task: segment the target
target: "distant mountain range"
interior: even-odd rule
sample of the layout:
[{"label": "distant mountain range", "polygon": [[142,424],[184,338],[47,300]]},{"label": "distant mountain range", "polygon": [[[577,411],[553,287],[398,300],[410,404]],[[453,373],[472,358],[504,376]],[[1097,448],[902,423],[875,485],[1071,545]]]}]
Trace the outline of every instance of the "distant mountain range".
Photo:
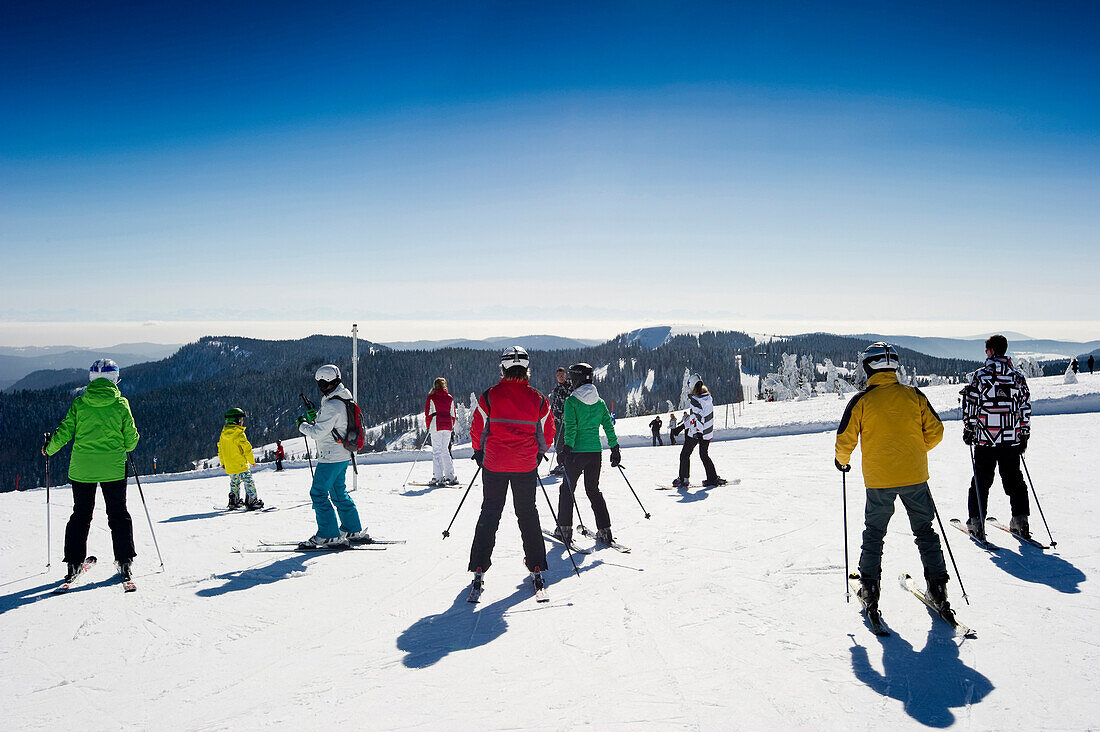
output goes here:
[{"label": "distant mountain range", "polygon": [[[31,347],[0,347],[0,389],[8,389],[25,377],[37,371],[75,369],[86,371],[93,361],[100,358],[110,358],[123,367],[167,358],[179,350],[180,344],[126,343],[103,348],[85,348],[69,346]],[[51,377],[45,376],[34,379],[31,383],[47,383]],[[22,388],[43,388],[40,386],[23,386]],[[66,382],[53,380],[53,384]]]},{"label": "distant mountain range", "polygon": [[[963,339],[874,334],[859,334],[850,337],[871,340],[882,340],[932,356],[973,360],[984,360],[984,342],[988,335],[970,339]],[[1003,333],[1009,340],[1009,356],[1026,357],[1041,361],[1050,361],[1077,357],[1100,349],[1100,341],[1077,342],[1042,339],[1017,338],[1018,334]]]},{"label": "distant mountain range", "polygon": [[386,342],[381,344],[397,351],[416,350],[432,351],[447,348],[466,348],[476,350],[493,350],[502,349],[512,345],[520,345],[529,350],[556,350],[581,348],[598,345],[606,341],[602,339],[579,339],[548,335],[529,335],[514,337],[492,337],[478,340],[474,339],[459,339],[404,341]]}]

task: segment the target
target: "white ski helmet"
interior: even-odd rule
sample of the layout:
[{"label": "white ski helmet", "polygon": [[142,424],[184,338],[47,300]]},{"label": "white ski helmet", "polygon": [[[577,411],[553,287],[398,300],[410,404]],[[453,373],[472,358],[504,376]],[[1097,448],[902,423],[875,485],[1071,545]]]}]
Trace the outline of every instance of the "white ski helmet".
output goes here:
[{"label": "white ski helmet", "polygon": [[333,391],[341,382],[341,374],[339,368],[333,364],[325,364],[317,369],[315,373],[315,379],[322,394],[327,395]]},{"label": "white ski helmet", "polygon": [[885,342],[876,342],[868,346],[862,355],[862,364],[865,371],[869,376],[874,373],[888,370],[897,371],[899,367],[899,360],[897,352],[892,345]]},{"label": "white ski helmet", "polygon": [[688,390],[693,391],[698,383],[702,382],[701,376],[697,373],[692,373],[688,379]]},{"label": "white ski helmet", "polygon": [[500,362],[502,374],[510,368],[521,366],[526,369],[529,368],[530,360],[527,352],[522,346],[512,346],[502,351]]},{"label": "white ski helmet", "polygon": [[119,382],[120,372],[117,363],[110,359],[99,359],[92,364],[89,370],[89,380],[90,382],[100,378],[104,378],[116,384]]}]

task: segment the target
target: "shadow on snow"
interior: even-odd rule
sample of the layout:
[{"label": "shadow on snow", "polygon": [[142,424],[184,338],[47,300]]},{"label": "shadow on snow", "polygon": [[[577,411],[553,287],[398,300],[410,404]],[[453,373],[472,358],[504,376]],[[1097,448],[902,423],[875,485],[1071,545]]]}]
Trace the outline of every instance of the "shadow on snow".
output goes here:
[{"label": "shadow on snow", "polygon": [[[53,592],[61,583],[63,579],[59,578],[38,586],[14,592],[0,597],[0,614],[4,613],[49,597],[54,597]],[[112,576],[92,582],[83,582],[63,594],[68,595],[114,584],[118,584],[119,580],[112,570]],[[57,595],[58,599],[64,595]]]},{"label": "shadow on snow", "polygon": [[910,643],[896,633],[886,637],[876,637],[882,648],[882,673],[872,667],[866,647],[856,643],[850,648],[852,669],[857,679],[881,695],[901,702],[906,713],[917,722],[929,727],[946,728],[955,723],[956,715],[952,710],[981,702],[995,687],[988,678],[962,662],[953,630],[929,612],[931,624],[923,649],[917,652]]},{"label": "shadow on snow", "polygon": [[1087,579],[1085,573],[1068,561],[1059,556],[1052,554],[1026,543],[1020,543],[1020,553],[1013,553],[1004,549],[989,556],[991,560],[998,568],[1019,579],[1030,583],[1045,584],[1060,592],[1070,594],[1081,592],[1079,585]]},{"label": "shadow on snow", "polygon": [[326,556],[341,554],[341,551],[295,554],[263,566],[214,575],[214,579],[221,580],[225,583],[217,587],[205,588],[197,591],[196,595],[202,597],[214,597],[234,592],[246,590],[283,580],[305,571],[308,560]]}]

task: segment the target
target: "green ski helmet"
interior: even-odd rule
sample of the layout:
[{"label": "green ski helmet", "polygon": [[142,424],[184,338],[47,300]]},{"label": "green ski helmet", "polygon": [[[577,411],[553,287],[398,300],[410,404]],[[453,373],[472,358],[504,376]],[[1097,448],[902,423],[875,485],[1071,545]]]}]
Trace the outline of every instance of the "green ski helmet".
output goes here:
[{"label": "green ski helmet", "polygon": [[240,424],[242,419],[246,416],[246,412],[242,409],[234,407],[228,410],[224,415],[226,424]]}]

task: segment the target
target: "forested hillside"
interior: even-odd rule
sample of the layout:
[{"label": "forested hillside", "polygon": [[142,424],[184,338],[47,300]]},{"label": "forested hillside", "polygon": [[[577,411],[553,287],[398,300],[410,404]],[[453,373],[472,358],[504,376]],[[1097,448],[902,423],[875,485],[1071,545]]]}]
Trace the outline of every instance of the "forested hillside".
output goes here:
[{"label": "forested hillside", "polygon": [[[142,439],[134,455],[141,471],[150,470],[155,455],[160,471],[191,470],[194,462],[214,455],[224,410],[235,405],[246,410],[249,439],[257,445],[297,436],[294,419],[301,411],[299,392],[318,400],[312,374],[319,364],[334,361],[351,381],[350,337],[313,336],[296,341],[271,341],[234,337],[206,337],[183,347],[169,359],[123,368],[120,388],[130,401]],[[621,336],[597,346],[553,351],[532,351],[533,384],[545,394],[552,386],[555,367],[581,361],[606,370],[598,382],[601,394],[620,416],[666,411],[668,402],[678,403],[685,369],[700,372],[718,402],[737,401],[742,393],[735,358],[741,355],[744,372],[765,373],[777,367],[783,353],[810,354],[817,363],[828,357],[836,363],[853,365],[865,341],[826,334],[810,334],[758,344],[753,337],[737,332],[710,332],[673,337],[657,348],[648,349]],[[426,351],[396,351],[360,340],[359,399],[367,425],[378,425],[420,411],[434,377],[445,376],[455,397],[465,404],[471,392],[480,393],[500,378],[495,352],[455,348]],[[0,490],[13,490],[17,474],[24,486],[43,484],[45,464],[38,451],[44,432],[54,429],[84,380],[66,386],[0,395]],[[901,349],[906,366],[920,374],[961,375],[975,367],[974,362],[934,358]],[[69,451],[67,447],[50,460],[54,479],[65,479]],[[389,432],[412,426],[398,422]]]}]

